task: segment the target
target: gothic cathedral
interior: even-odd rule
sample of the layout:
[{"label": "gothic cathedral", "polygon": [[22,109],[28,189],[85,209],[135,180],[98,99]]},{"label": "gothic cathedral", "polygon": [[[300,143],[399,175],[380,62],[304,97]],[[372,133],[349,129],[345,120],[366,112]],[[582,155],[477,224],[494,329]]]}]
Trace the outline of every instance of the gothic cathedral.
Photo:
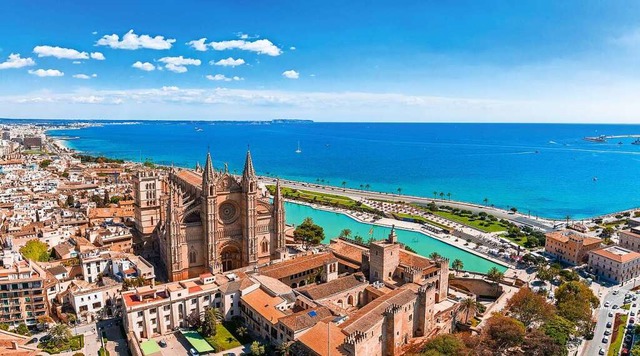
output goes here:
[{"label": "gothic cathedral", "polygon": [[281,259],[285,251],[285,230],[284,205],[278,182],[273,203],[260,191],[250,152],[247,151],[242,177],[238,179],[229,173],[226,167],[219,171],[214,170],[210,154],[207,154],[204,170],[199,167],[194,170],[172,168],[168,175],[162,178],[159,221],[155,229],[161,257],[167,270],[169,280],[174,281],[195,277],[204,272],[216,273]]}]

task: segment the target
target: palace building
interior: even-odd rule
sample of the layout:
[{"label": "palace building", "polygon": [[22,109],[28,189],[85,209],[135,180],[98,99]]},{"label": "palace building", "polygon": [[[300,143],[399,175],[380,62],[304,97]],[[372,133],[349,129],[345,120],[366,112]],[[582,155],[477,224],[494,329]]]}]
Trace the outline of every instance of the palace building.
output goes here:
[{"label": "palace building", "polygon": [[[214,170],[211,157],[208,152],[204,169],[197,166],[195,170],[171,168],[169,174],[162,176],[141,172],[135,186],[136,206],[136,218],[141,217],[135,224],[140,232],[154,231],[157,237],[160,256],[167,270],[169,280],[176,281],[196,277],[205,272],[217,273],[281,259],[285,252],[285,225],[284,204],[278,183],[272,204],[266,194],[259,187],[250,152],[247,151],[242,177],[231,176],[226,166],[223,170]],[[144,201],[148,196],[150,203]]]}]

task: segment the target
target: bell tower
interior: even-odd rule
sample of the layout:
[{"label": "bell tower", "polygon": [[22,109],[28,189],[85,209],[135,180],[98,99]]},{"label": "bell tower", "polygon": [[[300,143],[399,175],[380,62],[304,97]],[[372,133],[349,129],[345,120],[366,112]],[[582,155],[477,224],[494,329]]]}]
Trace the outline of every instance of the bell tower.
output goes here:
[{"label": "bell tower", "polygon": [[248,149],[244,166],[241,185],[244,199],[244,212],[245,222],[244,226],[245,230],[244,253],[243,259],[245,260],[245,265],[251,265],[257,263],[258,259],[258,243],[256,233],[257,217],[256,212],[256,208],[258,196],[257,191],[257,177],[254,168],[250,151]]},{"label": "bell tower", "polygon": [[215,174],[210,153],[209,151],[207,154],[205,166],[202,175],[202,198],[204,201],[204,232],[205,238],[206,260],[205,264],[211,272],[217,272],[220,267],[220,261],[218,261],[216,247],[216,241],[215,237],[217,217],[216,216],[216,202],[217,194],[216,189]]},{"label": "bell tower", "polygon": [[[275,249],[282,255],[278,258],[282,258],[285,254],[286,247],[285,232],[285,221],[284,200],[282,197],[281,187],[280,184],[280,180],[276,180],[275,195],[273,201],[274,211],[274,215],[273,217],[275,221],[274,227],[276,240],[275,241]],[[272,255],[273,255],[275,251],[272,251]]]}]

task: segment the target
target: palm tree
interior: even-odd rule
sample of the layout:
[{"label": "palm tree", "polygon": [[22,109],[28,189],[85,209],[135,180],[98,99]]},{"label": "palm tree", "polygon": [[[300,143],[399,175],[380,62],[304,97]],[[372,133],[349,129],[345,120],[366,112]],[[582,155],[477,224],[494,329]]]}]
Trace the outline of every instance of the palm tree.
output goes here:
[{"label": "palm tree", "polygon": [[495,267],[493,267],[488,271],[487,275],[488,279],[494,282],[495,282],[496,289],[496,293],[499,285],[500,280],[501,282],[504,277],[504,274]]},{"label": "palm tree", "polygon": [[247,328],[243,326],[239,326],[236,330],[236,332],[240,338],[242,338],[248,334],[248,332]]},{"label": "palm tree", "polygon": [[370,189],[370,184],[366,183],[368,184],[365,184],[365,189],[368,190]]},{"label": "palm tree", "polygon": [[567,226],[569,224],[569,220],[571,220],[571,216],[570,215],[566,215],[565,217]]},{"label": "palm tree", "polygon": [[433,192],[434,199],[438,198],[437,197],[438,192],[436,191]]},{"label": "palm tree", "polygon": [[350,229],[346,228],[340,232],[339,237],[349,238],[351,235],[352,231]]},{"label": "palm tree", "polygon": [[346,181],[342,181],[341,185],[343,186],[343,189],[346,188],[347,181],[346,183]]},{"label": "palm tree", "polygon": [[283,342],[283,343],[277,346],[277,350],[280,355],[285,356],[289,355],[290,351],[291,353],[291,348],[292,342]]},{"label": "palm tree", "polygon": [[445,193],[444,192],[440,192],[439,195],[442,201],[443,197],[444,199]]},{"label": "palm tree", "polygon": [[464,266],[463,262],[459,259],[455,259],[452,263],[452,268],[456,271],[456,275],[458,274],[459,270],[461,270]]},{"label": "palm tree", "polygon": [[429,256],[431,259],[436,261],[442,259],[442,257],[439,253],[435,252],[432,252]]},{"label": "palm tree", "polygon": [[400,195],[402,191],[402,188],[400,187],[397,188],[398,195]]},{"label": "palm tree", "polygon": [[447,195],[449,202],[451,199],[451,195],[453,195],[449,192],[445,195]]},{"label": "palm tree", "polygon": [[469,322],[470,314],[473,310],[474,316],[477,309],[477,307],[476,302],[474,298],[469,297],[464,299],[463,299],[460,304],[460,310],[466,312],[466,321]]},{"label": "palm tree", "polygon": [[361,190],[365,187],[363,186],[365,185],[361,184],[359,186]]},{"label": "palm tree", "polygon": [[483,201],[486,207],[487,203],[488,205],[489,199],[485,197],[483,200]]}]

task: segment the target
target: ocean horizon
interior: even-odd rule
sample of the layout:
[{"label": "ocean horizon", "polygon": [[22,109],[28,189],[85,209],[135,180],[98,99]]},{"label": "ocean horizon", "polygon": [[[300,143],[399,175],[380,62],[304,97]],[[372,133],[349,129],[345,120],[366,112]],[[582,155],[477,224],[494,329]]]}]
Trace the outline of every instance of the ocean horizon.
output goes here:
[{"label": "ocean horizon", "polygon": [[634,138],[623,138],[597,143],[584,140],[584,136],[640,134],[640,125],[556,124],[449,123],[338,123],[316,122],[284,123],[276,122],[156,121],[128,120],[136,123],[127,125],[111,120],[100,125],[77,129],[52,130],[47,133],[53,137],[66,138],[68,147],[90,154],[188,167],[203,163],[207,150],[211,151],[215,166],[220,169],[226,163],[231,171],[241,171],[246,150],[250,147],[258,174],[340,187],[363,188],[378,191],[411,195],[444,198],[494,206],[505,209],[515,207],[522,213],[554,219],[581,219],[633,208],[640,206],[640,196],[635,180],[640,172],[640,145],[633,145]]}]

